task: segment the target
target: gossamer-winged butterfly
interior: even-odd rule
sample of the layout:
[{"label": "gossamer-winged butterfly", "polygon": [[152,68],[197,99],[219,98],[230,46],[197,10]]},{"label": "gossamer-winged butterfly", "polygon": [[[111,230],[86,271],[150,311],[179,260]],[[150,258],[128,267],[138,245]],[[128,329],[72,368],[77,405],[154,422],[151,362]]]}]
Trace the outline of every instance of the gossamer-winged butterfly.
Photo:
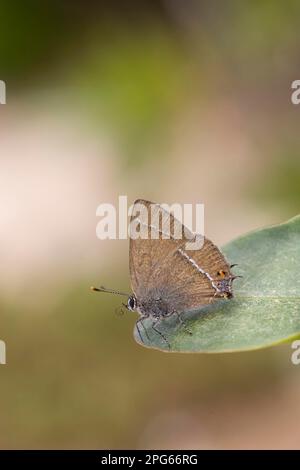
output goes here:
[{"label": "gossamer-winged butterfly", "polygon": [[[202,236],[193,234],[170,213],[166,211],[159,205],[141,199],[134,202],[130,224],[130,238],[129,263],[132,291],[132,295],[102,287],[98,288],[92,287],[94,291],[111,293],[128,296],[127,304],[123,304],[128,310],[137,312],[140,316],[136,323],[136,329],[143,343],[140,326],[144,326],[142,321],[147,318],[152,319],[152,329],[171,347],[166,337],[157,327],[158,323],[165,318],[176,315],[180,323],[185,327],[185,323],[181,315],[186,311],[197,310],[221,298],[229,299],[233,297],[232,286],[233,280],[239,277],[231,274],[231,268],[236,265],[229,265],[220,251],[211,241]],[[145,333],[150,342],[148,334],[144,327]]]}]

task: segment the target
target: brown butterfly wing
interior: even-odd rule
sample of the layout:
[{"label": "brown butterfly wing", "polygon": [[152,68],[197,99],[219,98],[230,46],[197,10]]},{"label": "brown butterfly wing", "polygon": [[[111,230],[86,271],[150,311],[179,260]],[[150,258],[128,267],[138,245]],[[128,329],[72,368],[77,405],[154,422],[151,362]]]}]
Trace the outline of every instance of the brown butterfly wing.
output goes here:
[{"label": "brown butterfly wing", "polygon": [[[130,239],[130,271],[132,287],[135,294],[139,299],[150,298],[154,296],[162,298],[168,305],[170,311],[175,310],[179,311],[191,309],[207,304],[218,297],[223,297],[217,291],[218,273],[222,272],[226,276],[230,276],[230,268],[224,257],[213,243],[205,238],[202,248],[197,250],[186,250],[186,245],[193,237],[190,231],[183,226],[173,215],[168,213],[158,205],[148,201],[138,200],[134,206],[141,204],[148,209],[139,218],[149,239]],[[165,224],[150,227],[150,212],[153,208],[165,215]],[[182,234],[182,239],[163,239],[167,232],[173,234],[175,229]],[[150,238],[151,231],[156,234],[157,239]],[[167,221],[167,214],[170,219]]]},{"label": "brown butterfly wing", "polygon": [[222,279],[222,277],[229,278],[233,275],[230,271],[230,266],[226,260],[224,256],[216,246],[208,239],[204,237],[204,243],[201,249],[195,250],[186,250],[187,255],[197,263],[209,276],[217,281],[218,280]]},{"label": "brown butterfly wing", "polygon": [[[182,230],[183,226],[170,214],[166,213],[159,205],[143,200],[138,200],[134,202],[133,211],[130,222],[130,238],[129,263],[131,282],[133,291],[138,298],[142,293],[154,283],[159,276],[160,270],[162,265],[167,266],[167,260],[183,242],[182,238],[177,240],[171,238],[167,239],[163,239],[164,229],[169,233],[174,233],[174,230]],[[165,223],[161,222],[161,230],[157,230],[157,227],[151,226],[150,218],[152,214],[154,219],[158,211],[166,215]],[[140,229],[144,238],[133,239],[133,224],[140,225]],[[156,240],[153,235],[157,237]]]}]

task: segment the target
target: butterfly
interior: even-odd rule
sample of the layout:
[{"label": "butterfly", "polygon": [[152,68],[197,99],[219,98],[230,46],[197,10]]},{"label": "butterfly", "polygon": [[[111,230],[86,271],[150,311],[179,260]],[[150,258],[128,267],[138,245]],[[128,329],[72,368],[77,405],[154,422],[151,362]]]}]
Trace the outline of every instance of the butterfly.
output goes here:
[{"label": "butterfly", "polygon": [[[130,223],[129,267],[132,291],[131,295],[102,287],[98,288],[92,287],[94,291],[111,293],[128,296],[126,308],[139,314],[136,324],[137,331],[142,342],[141,326],[144,327],[143,320],[150,318],[152,322],[151,328],[171,348],[167,338],[158,327],[161,320],[174,315],[185,329],[189,333],[182,315],[185,312],[199,309],[219,299],[231,299],[233,295],[232,283],[237,277],[230,270],[236,265],[229,265],[224,256],[216,246],[208,239],[201,235],[193,233],[160,205],[140,199],[134,202]],[[146,328],[144,328],[148,340],[150,341]]]}]

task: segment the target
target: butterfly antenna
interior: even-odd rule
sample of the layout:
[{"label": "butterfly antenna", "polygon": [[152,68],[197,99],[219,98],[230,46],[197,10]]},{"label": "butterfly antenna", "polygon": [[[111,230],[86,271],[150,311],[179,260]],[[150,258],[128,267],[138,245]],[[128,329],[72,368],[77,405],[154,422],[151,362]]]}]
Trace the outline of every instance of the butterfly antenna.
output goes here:
[{"label": "butterfly antenna", "polygon": [[101,286],[98,288],[92,286],[89,288],[93,291],[100,292],[104,292],[114,294],[120,295],[128,297],[129,295],[130,294],[119,291],[105,288],[106,287]]}]

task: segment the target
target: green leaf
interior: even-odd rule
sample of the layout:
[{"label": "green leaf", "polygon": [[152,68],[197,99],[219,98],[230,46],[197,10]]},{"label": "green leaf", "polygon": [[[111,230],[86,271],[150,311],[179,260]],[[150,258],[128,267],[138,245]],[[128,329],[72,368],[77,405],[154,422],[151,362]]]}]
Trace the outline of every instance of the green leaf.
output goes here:
[{"label": "green leaf", "polygon": [[152,329],[152,322],[149,318],[143,322],[145,328],[140,328],[143,340],[141,340],[135,327],[134,334],[136,341],[145,346],[167,351],[180,352],[203,352],[207,353],[230,352],[263,348],[279,343],[287,341],[300,336],[300,215],[285,223],[251,233],[234,240],[223,248],[223,252],[230,263],[239,263],[234,272],[244,277],[234,281],[234,298],[230,300],[220,300],[196,312],[187,312],[183,314],[188,330],[193,334],[188,334],[175,317],[162,320],[156,327],[164,334],[170,345],[170,350],[166,341]]}]

